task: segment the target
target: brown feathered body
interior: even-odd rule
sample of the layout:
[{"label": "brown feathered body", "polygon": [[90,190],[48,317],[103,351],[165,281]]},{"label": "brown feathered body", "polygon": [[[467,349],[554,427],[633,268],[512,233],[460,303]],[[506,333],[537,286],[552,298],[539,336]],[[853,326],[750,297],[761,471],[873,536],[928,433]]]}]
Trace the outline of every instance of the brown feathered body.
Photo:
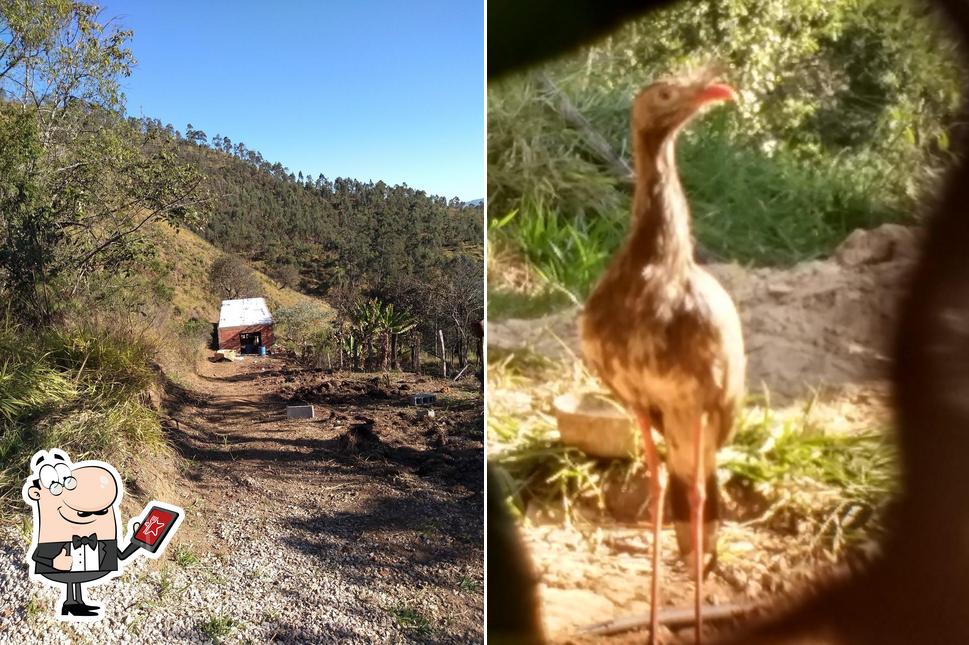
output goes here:
[{"label": "brown feathered body", "polygon": [[714,277],[694,262],[689,211],[676,169],[674,146],[681,122],[636,123],[634,118],[633,136],[637,178],[631,232],[588,299],[581,320],[582,348],[587,364],[630,411],[662,432],[666,442],[672,512],[681,551],[685,556],[692,548],[688,527],[688,497],[695,475],[694,435],[697,423],[702,423],[703,479],[706,483],[705,552],[714,548],[719,505],[715,471],[715,452],[730,438],[735,414],[744,394],[745,357],[740,319],[731,298]]}]

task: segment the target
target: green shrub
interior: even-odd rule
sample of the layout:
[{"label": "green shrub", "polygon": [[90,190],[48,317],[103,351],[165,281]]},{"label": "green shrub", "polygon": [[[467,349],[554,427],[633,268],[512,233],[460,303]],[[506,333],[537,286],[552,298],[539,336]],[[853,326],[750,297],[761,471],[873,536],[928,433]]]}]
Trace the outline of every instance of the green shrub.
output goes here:
[{"label": "green shrub", "polygon": [[575,120],[564,118],[560,99],[542,77],[547,77],[610,146],[617,157],[629,159],[628,110],[636,90],[663,75],[713,60],[724,64],[727,79],[739,89],[742,99],[705,117],[684,133],[679,146],[680,171],[693,209],[696,234],[703,247],[717,258],[761,265],[787,264],[826,255],[853,229],[912,218],[920,196],[933,186],[948,160],[948,129],[954,121],[965,71],[957,64],[953,44],[943,36],[931,14],[897,1],[737,0],[701,1],[668,8],[632,22],[608,38],[540,68],[501,80],[489,87],[488,188],[492,243],[526,258],[546,279],[582,298],[596,270],[621,241],[629,215],[629,186],[592,147]]},{"label": "green shrub", "polygon": [[191,318],[186,320],[182,323],[181,332],[182,337],[189,340],[207,339],[211,337],[212,333],[212,323],[206,320],[195,318]]},{"label": "green shrub", "polygon": [[20,488],[29,470],[28,461],[37,450],[58,447],[68,452],[74,460],[93,458],[105,460],[121,469],[133,455],[164,450],[166,446],[157,415],[141,403],[140,396],[155,382],[151,364],[155,349],[147,340],[117,331],[64,327],[41,332],[18,326],[8,320],[0,325],[0,416],[0,512],[20,506]]},{"label": "green shrub", "polygon": [[903,221],[910,217],[891,197],[897,188],[890,177],[874,168],[869,155],[827,157],[810,164],[802,163],[790,151],[780,151],[770,156],[755,147],[738,145],[714,122],[684,136],[679,147],[680,171],[694,219],[695,234],[701,245],[716,257],[758,265],[786,265],[827,255],[855,228],[872,228],[884,222]]},{"label": "green shrub", "polygon": [[308,344],[312,344],[317,350],[324,350],[334,345],[333,332],[334,312],[320,304],[309,302],[301,302],[294,305],[277,309],[275,316],[277,342],[295,352],[302,353]]}]

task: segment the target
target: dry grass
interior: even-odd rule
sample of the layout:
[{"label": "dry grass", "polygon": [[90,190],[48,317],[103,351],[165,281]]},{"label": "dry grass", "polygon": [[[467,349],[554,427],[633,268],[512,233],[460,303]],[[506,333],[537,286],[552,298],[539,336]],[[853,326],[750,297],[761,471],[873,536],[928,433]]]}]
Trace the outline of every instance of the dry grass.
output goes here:
[{"label": "dry grass", "polygon": [[[195,378],[196,360],[207,345],[212,330],[208,321],[217,320],[218,302],[208,287],[208,270],[220,251],[190,231],[174,229],[166,224],[154,225],[161,259],[167,266],[173,290],[171,306],[157,304],[136,323],[113,321],[103,312],[90,312],[91,318],[40,331],[20,327],[9,318],[0,321],[0,513],[22,508],[19,490],[28,469],[27,460],[39,448],[61,447],[75,460],[94,458],[105,460],[124,472],[145,463],[160,463],[171,458],[157,412],[145,404],[150,391],[157,404],[159,383],[154,365],[160,365],[168,378],[188,383]],[[272,308],[307,302],[326,307],[321,301],[278,286],[263,274],[257,274]]]},{"label": "dry grass", "polygon": [[[815,551],[836,558],[848,546],[879,533],[882,510],[898,486],[896,455],[891,433],[877,420],[869,427],[847,433],[831,430],[817,419],[814,400],[803,401],[792,408],[774,410],[765,395],[750,396],[732,442],[719,453],[720,480],[724,482],[728,505],[750,525],[783,534],[795,533],[812,536]],[[556,395],[567,392],[597,390],[599,384],[576,362],[556,363],[535,355],[510,354],[493,358],[489,370],[488,450],[512,508],[519,516],[536,508],[563,509],[566,520],[576,517],[576,509],[586,518],[590,509],[605,515],[604,488],[607,481],[634,474],[641,467],[638,460],[595,459],[560,442],[550,404]]]},{"label": "dry grass", "polygon": [[[219,299],[211,293],[208,283],[209,269],[221,251],[194,233],[184,228],[176,230],[166,223],[158,223],[156,228],[161,256],[169,267],[174,287],[173,303],[177,316],[215,321],[218,317]],[[256,271],[257,277],[262,285],[270,308],[288,307],[302,303],[311,303],[329,308],[320,300],[281,286],[263,273]]]},{"label": "dry grass", "polygon": [[74,460],[93,458],[108,461],[124,472],[128,464],[141,457],[155,458],[168,451],[156,412],[144,405],[142,398],[154,383],[155,376],[150,363],[155,348],[145,338],[110,330],[81,327],[65,327],[39,332],[21,328],[8,320],[0,324],[0,449],[0,510],[5,517],[16,517],[6,512],[20,507],[20,486],[29,472],[28,461],[36,450],[58,447],[68,452]]}]

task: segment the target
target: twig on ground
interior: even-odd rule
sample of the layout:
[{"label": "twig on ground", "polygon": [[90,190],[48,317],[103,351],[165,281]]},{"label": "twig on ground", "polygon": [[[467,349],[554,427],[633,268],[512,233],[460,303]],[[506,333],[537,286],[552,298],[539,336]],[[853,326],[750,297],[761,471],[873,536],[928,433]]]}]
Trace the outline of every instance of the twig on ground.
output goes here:
[{"label": "twig on ground", "polygon": [[[635,630],[649,625],[651,617],[650,613],[643,613],[579,627],[578,632],[583,635],[607,636]],[[731,620],[754,612],[762,608],[759,604],[741,605],[731,604],[703,607],[703,617],[705,622],[717,622]],[[691,626],[695,624],[694,608],[669,608],[661,610],[658,620],[660,624],[672,629],[677,629]]]}]

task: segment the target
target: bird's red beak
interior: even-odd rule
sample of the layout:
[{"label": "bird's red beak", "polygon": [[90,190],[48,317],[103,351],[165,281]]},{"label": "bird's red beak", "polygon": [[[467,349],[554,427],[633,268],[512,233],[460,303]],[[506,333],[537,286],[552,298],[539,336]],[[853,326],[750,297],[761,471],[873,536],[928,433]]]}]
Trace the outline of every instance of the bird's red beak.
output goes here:
[{"label": "bird's red beak", "polygon": [[729,85],[718,83],[713,83],[705,87],[698,92],[694,98],[694,104],[698,107],[708,103],[722,101],[735,101],[737,97],[735,91]]}]

